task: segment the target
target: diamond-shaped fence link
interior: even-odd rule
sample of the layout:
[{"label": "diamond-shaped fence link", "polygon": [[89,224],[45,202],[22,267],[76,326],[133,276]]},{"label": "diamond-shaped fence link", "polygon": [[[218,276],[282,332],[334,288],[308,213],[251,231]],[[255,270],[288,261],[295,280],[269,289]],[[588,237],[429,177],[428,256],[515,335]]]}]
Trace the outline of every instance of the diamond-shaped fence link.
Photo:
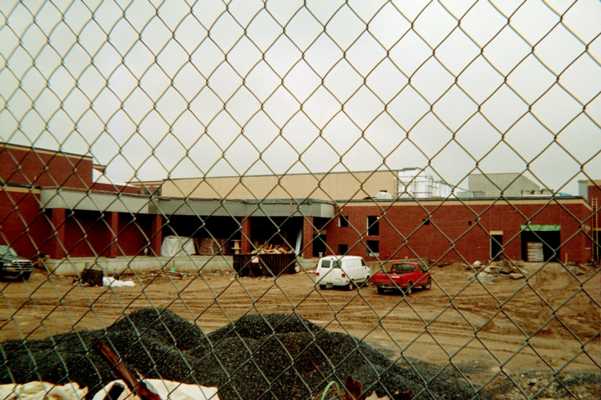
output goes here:
[{"label": "diamond-shaped fence link", "polygon": [[599,201],[601,194],[601,3],[595,1],[235,1],[96,1],[3,1],[0,6],[0,398],[13,399],[32,393],[63,398],[123,398],[129,391],[141,398],[258,399],[473,399],[596,398],[601,392],[601,302]]}]

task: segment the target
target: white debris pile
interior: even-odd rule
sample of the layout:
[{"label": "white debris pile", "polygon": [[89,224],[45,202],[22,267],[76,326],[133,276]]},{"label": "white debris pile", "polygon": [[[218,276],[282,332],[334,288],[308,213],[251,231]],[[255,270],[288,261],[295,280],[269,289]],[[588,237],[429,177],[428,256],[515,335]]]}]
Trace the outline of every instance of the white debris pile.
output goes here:
[{"label": "white debris pile", "polygon": [[466,269],[474,273],[474,278],[483,283],[493,283],[498,277],[514,279],[514,280],[526,278],[527,274],[526,270],[518,263],[512,261],[505,260],[498,262],[494,262],[489,265],[484,265],[479,260],[470,265],[466,265]]},{"label": "white debris pile", "polygon": [[88,392],[87,388],[80,388],[77,383],[70,383],[63,385],[56,385],[52,383],[37,381],[33,381],[22,384],[4,384],[0,385],[0,399],[7,400],[44,400],[48,399],[55,400],[83,400],[86,396]]},{"label": "white debris pile", "polygon": [[134,281],[130,280],[124,280],[116,279],[112,277],[103,277],[102,279],[103,287],[119,288],[122,287],[134,287],[135,285]]},{"label": "white debris pile", "polygon": [[[204,399],[219,400],[217,393],[218,391],[216,387],[207,387],[199,385],[189,384],[166,380],[158,379],[144,379],[143,382],[155,393],[163,400],[189,400]],[[103,400],[108,398],[118,400],[140,400],[140,398],[131,392],[123,380],[116,380],[111,382],[95,394],[92,400]],[[111,397],[107,397],[110,393]]]}]

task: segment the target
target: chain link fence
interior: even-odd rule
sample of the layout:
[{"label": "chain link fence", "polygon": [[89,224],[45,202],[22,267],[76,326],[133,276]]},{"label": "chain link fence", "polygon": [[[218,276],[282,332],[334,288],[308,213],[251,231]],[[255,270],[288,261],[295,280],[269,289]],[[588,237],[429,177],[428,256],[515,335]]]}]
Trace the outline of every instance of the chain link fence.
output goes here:
[{"label": "chain link fence", "polygon": [[[0,4],[0,269],[0,392],[3,399],[21,398],[29,391],[69,398],[119,398],[129,389],[142,398],[302,399],[307,398],[469,399],[597,398],[601,393],[601,294],[598,206],[601,190],[601,6],[598,1],[143,1],[91,0],[87,1],[5,1]],[[126,382],[111,389],[109,383],[118,378]],[[47,386],[22,385],[34,381],[49,382]]]}]

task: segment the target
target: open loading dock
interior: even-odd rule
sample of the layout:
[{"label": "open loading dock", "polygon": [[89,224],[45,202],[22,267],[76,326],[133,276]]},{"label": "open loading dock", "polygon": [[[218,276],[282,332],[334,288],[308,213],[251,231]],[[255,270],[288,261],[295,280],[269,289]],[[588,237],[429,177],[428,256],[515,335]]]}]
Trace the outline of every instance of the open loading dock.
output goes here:
[{"label": "open loading dock", "polygon": [[521,225],[521,237],[522,259],[526,261],[538,262],[559,261],[559,251],[561,242],[560,225],[529,224],[531,225]]}]

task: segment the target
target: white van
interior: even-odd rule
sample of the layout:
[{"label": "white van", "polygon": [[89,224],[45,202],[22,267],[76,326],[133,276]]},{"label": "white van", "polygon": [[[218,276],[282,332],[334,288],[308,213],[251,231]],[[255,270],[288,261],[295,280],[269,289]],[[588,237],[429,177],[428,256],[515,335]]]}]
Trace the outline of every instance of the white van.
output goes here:
[{"label": "white van", "polygon": [[316,271],[317,276],[316,281],[320,289],[336,286],[352,289],[354,286],[367,285],[371,274],[371,270],[364,262],[361,256],[343,256],[335,255],[321,258],[318,263]]}]

